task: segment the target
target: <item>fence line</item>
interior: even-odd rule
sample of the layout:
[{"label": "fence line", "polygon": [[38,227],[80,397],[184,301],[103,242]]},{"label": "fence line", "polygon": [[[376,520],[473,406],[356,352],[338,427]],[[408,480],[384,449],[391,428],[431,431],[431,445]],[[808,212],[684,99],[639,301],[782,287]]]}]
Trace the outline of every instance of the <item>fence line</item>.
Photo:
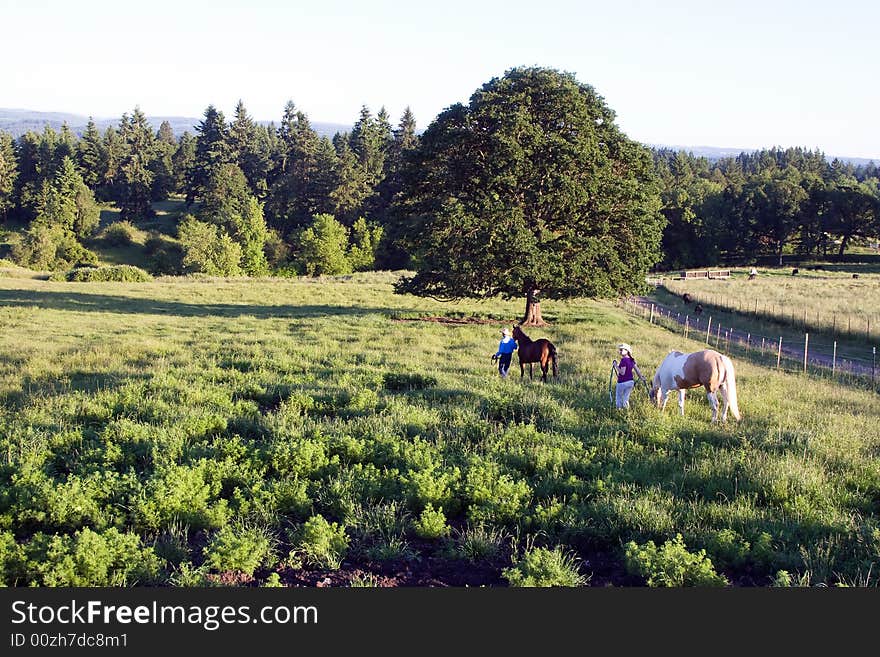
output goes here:
[{"label": "fence line", "polygon": [[[720,294],[687,292],[692,302],[714,306],[720,309],[768,321],[787,324],[805,329],[812,327],[816,329],[829,331],[835,336],[869,340],[879,338],[877,329],[880,323],[876,315],[865,313],[846,313],[831,311],[831,318],[817,310],[815,316],[809,315],[806,309],[798,307],[789,307],[785,302],[771,301],[762,301],[755,297],[754,302],[738,299],[732,299]],[[665,282],[655,287],[661,287],[671,294],[680,297],[683,292],[677,288],[673,289]]]},{"label": "fence line", "polygon": [[[768,336],[726,327],[722,336],[722,324],[714,322],[715,331],[713,336],[713,318],[709,316],[706,322],[705,344],[729,354],[734,351],[747,355],[754,361],[785,371],[826,375],[836,380],[863,385],[867,383],[872,390],[877,390],[877,376],[876,347],[869,348],[859,354],[841,354],[836,340],[831,343],[824,343],[811,340],[809,334],[805,332],[802,348],[792,347],[783,348],[783,336]],[[681,332],[686,339],[690,331],[697,330],[701,319],[692,320],[688,314],[683,319],[680,312],[674,313],[659,305],[630,298],[623,301],[623,307],[630,312],[674,332]],[[767,356],[773,359],[769,362],[765,361]],[[768,342],[773,346],[767,349]],[[826,345],[831,351],[825,351]]]}]

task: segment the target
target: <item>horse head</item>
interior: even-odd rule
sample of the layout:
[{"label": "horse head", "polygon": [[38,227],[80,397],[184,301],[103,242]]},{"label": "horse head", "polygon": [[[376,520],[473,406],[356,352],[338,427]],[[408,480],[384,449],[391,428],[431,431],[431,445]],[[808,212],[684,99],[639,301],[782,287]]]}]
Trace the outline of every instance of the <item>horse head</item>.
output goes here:
[{"label": "horse head", "polygon": [[514,325],[513,328],[512,336],[515,340],[519,341],[525,337],[526,337],[519,325]]}]

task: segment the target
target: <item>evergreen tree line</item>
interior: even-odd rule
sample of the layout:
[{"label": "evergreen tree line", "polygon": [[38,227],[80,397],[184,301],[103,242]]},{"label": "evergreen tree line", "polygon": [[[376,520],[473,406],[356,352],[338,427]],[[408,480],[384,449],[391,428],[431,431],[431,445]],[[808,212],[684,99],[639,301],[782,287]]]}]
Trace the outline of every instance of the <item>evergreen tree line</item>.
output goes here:
[{"label": "evergreen tree line", "polygon": [[394,129],[384,108],[375,116],[364,106],[350,133],[338,133],[331,139],[319,136],[304,113],[288,102],[279,127],[257,124],[240,101],[231,122],[211,105],[194,132],[176,138],[166,121],[155,132],[139,107],[101,135],[92,120],[79,139],[66,127],[27,133],[17,140],[0,132],[0,220],[16,223],[27,229],[13,256],[27,266],[56,269],[98,261],[83,245],[99,225],[99,203],[115,203],[123,223],[132,227],[155,216],[153,204],[175,194],[185,195],[188,213],[179,220],[175,242],[154,234],[146,245],[161,269],[173,274],[175,257],[186,270],[225,275],[259,275],[289,269],[311,274],[341,273],[378,267],[397,268],[406,264],[405,254],[392,248],[390,239],[381,239],[390,220],[392,200],[402,186],[402,165],[407,152],[418,146],[415,119],[408,107]]},{"label": "evergreen tree line", "polygon": [[797,148],[772,148],[712,162],[685,152],[662,149],[654,149],[655,166],[662,185],[662,211],[667,220],[662,243],[664,258],[659,267],[665,269],[754,262],[763,256],[772,256],[775,263],[782,254],[822,257],[841,255],[856,241],[876,240],[880,235],[880,171],[874,163],[857,167],[836,159],[829,162],[821,152]]},{"label": "evergreen tree line", "polygon": [[[419,139],[413,115],[408,108],[394,128],[384,108],[375,116],[364,106],[351,131],[321,138],[291,101],[285,106],[280,126],[257,124],[240,101],[230,122],[211,105],[194,132],[175,137],[167,121],[155,133],[139,107],[101,135],[91,120],[79,139],[67,127],[30,132],[15,140],[0,131],[0,219],[25,226],[25,234],[12,256],[29,267],[55,269],[98,262],[96,256],[83,245],[99,227],[99,203],[114,202],[124,222],[140,223],[154,216],[153,204],[175,194],[185,195],[188,211],[176,226],[176,240],[156,233],[145,244],[159,273],[198,271],[218,275],[261,275],[286,271],[309,274],[340,273],[373,268],[396,269],[412,265],[401,235],[407,231],[406,197],[430,195],[430,177],[416,176],[407,163],[418,162]],[[836,160],[829,163],[819,151],[773,148],[712,162],[681,151],[653,149],[654,168],[661,185],[664,218],[661,269],[753,261],[761,256],[789,253],[821,256],[844,253],[853,241],[880,237],[880,173],[874,164],[858,167]]]}]

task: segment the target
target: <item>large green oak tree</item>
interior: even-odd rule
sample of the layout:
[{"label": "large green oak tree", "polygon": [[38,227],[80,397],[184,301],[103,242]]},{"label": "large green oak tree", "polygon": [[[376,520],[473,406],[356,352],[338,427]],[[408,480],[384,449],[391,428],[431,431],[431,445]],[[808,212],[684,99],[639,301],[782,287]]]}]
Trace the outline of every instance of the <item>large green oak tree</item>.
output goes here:
[{"label": "large green oak tree", "polygon": [[405,169],[406,191],[397,199],[402,245],[412,253],[416,274],[399,280],[395,291],[448,300],[499,296],[527,300],[522,324],[542,325],[539,297],[549,299],[580,297],[613,297],[639,291],[649,268],[660,259],[660,243],[664,221],[650,151],[627,137],[614,123],[615,115],[591,86],[578,82],[572,74],[535,67],[510,69],[502,78],[492,79],[473,94],[468,105],[456,104],[443,111],[426,130]]}]

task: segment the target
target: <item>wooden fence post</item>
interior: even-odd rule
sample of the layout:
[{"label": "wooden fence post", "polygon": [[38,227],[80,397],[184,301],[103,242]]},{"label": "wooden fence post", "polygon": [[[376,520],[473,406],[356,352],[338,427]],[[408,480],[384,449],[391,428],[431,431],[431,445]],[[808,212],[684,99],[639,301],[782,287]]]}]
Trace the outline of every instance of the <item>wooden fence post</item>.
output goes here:
[{"label": "wooden fence post", "polygon": [[837,347],[837,343],[836,339],[833,343],[833,347],[832,368],[832,377],[834,377],[836,368],[836,359]]},{"label": "wooden fence post", "polygon": [[805,375],[807,372],[808,350],[808,346],[809,334],[805,332],[804,352],[803,367],[803,371]]},{"label": "wooden fence post", "polygon": [[690,316],[686,315],[684,326],[684,335],[685,339],[687,339],[689,330],[689,317]]},{"label": "wooden fence post", "polygon": [[708,320],[707,326],[706,343],[706,344],[710,344],[709,343],[711,328],[712,317],[710,316]]},{"label": "wooden fence post", "polygon": [[655,307],[653,303],[651,305],[649,323],[653,324],[654,315]]},{"label": "wooden fence post", "polygon": [[780,365],[781,358],[782,336],[780,336],[778,345],[777,358],[777,363],[776,368],[779,369]]}]

